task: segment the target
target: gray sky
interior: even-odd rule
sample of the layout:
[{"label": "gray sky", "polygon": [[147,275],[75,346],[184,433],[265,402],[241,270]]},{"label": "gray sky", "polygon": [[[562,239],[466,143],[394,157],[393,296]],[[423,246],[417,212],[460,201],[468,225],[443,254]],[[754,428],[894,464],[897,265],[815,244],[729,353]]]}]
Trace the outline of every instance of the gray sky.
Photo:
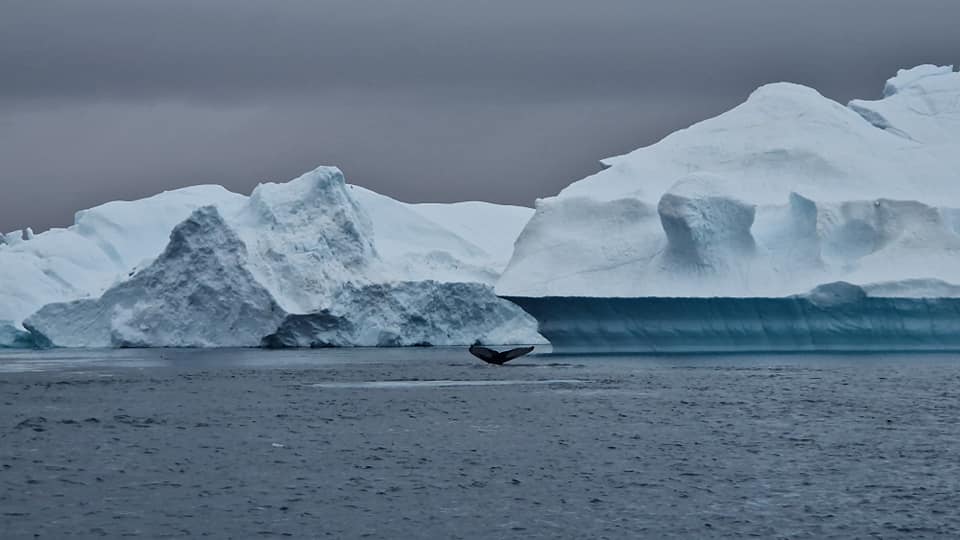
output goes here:
[{"label": "gray sky", "polygon": [[884,81],[899,68],[921,63],[960,63],[960,2],[949,0],[387,0],[0,0],[0,231],[68,225],[77,210],[110,200],[136,198],[195,183],[219,183],[244,194],[261,180],[285,180],[319,164],[340,165],[350,181],[406,201],[486,200],[527,205],[598,169],[597,160],[655,142],[672,131],[737,105],[759,84],[785,80],[811,85],[835,100],[879,97]]}]

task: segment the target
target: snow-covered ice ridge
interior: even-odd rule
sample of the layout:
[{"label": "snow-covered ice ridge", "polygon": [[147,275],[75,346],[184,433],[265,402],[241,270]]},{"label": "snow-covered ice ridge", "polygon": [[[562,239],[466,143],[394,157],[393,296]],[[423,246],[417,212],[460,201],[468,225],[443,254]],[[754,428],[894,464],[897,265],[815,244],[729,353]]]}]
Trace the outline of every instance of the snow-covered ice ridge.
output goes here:
[{"label": "snow-covered ice ridge", "polygon": [[845,107],[806,87],[781,82],[759,88],[743,104],[719,116],[674,133],[654,145],[602,161],[607,169],[570,185],[555,197],[538,200],[535,214],[517,240],[516,249],[496,288],[499,295],[522,297],[702,297],[781,298],[809,291],[822,284],[843,281],[859,286],[883,283],[899,297],[957,296],[960,267],[960,76],[952,67],[922,66],[901,72],[887,83],[881,100],[855,100]]},{"label": "snow-covered ice ridge", "polygon": [[[46,345],[76,347],[151,346],[259,346],[265,336],[281,333],[286,341],[273,340],[270,345],[316,345],[363,346],[428,344],[437,345],[466,345],[477,339],[494,344],[541,342],[534,320],[511,304],[494,296],[492,286],[510,257],[513,242],[533,210],[485,203],[407,204],[346,183],[337,168],[321,167],[289,182],[260,184],[248,198],[217,186],[194,186],[131,202],[114,202],[77,213],[74,226],[36,234],[10,233],[0,244],[0,346]],[[291,325],[288,316],[322,319],[331,314],[337,320],[323,327]],[[447,313],[446,321],[438,321],[438,313]],[[291,334],[298,328],[309,334]]]}]

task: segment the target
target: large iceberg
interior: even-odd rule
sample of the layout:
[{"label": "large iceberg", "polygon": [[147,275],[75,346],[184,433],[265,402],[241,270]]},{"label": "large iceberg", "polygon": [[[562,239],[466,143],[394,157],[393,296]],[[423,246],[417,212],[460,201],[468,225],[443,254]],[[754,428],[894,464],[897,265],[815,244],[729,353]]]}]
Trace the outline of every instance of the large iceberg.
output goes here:
[{"label": "large iceberg", "polygon": [[[7,347],[33,342],[61,346],[257,346],[266,335],[274,334],[288,315],[309,315],[351,306],[350,317],[342,320],[345,327],[362,320],[368,329],[337,341],[336,345],[368,345],[370,332],[394,333],[393,321],[404,320],[403,329],[416,337],[415,343],[467,344],[476,339],[541,342],[533,319],[492,293],[492,286],[510,256],[503,248],[510,245],[533,210],[495,205],[470,205],[474,212],[448,213],[431,205],[405,204],[346,183],[338,168],[321,167],[287,183],[263,183],[248,197],[207,186],[175,191],[133,203],[115,203],[79,214],[75,226],[37,235],[34,239],[0,247],[0,269],[9,270],[8,260],[20,266],[0,286],[0,320],[8,320],[0,335]],[[463,309],[469,314],[444,327],[433,315],[417,319],[412,312],[417,309]],[[481,241],[465,221],[475,219],[499,223],[504,239]],[[380,340],[373,344],[413,344],[405,335],[393,340]],[[25,320],[30,336],[15,322]],[[365,302],[367,315],[358,319]]]},{"label": "large iceberg", "polygon": [[[814,316],[798,308],[807,293],[826,283],[844,282],[871,292],[863,305],[875,310],[871,318],[855,321],[845,317],[852,309],[823,312],[838,317],[831,329],[850,327],[849,340],[875,338],[860,330],[860,323],[915,328],[925,303],[913,311],[903,306],[912,299],[956,297],[960,261],[960,76],[952,67],[922,66],[901,72],[887,83],[882,99],[841,105],[804,86],[782,83],[761,87],[735,109],[680,131],[651,146],[603,161],[605,170],[572,184],[554,197],[538,200],[535,214],[519,236],[514,254],[496,287],[497,294],[513,298],[538,318],[542,333],[562,350],[578,341],[603,349],[603,342],[645,350],[667,341],[651,333],[674,334],[676,348],[708,346],[721,313],[733,319],[727,336],[716,343],[740,343],[733,336],[740,321],[753,332],[778,315]],[[623,326],[609,327],[587,320],[596,315],[610,321],[622,314]],[[655,310],[676,308],[687,312],[683,319],[666,314],[656,323]],[[776,312],[759,310],[761,299],[779,299]],[[811,320],[812,333],[823,325]],[[777,324],[804,324],[796,319]]]},{"label": "large iceberg", "polygon": [[[156,257],[168,242],[171,230],[200,206],[215,203],[222,208],[238,208],[246,198],[218,186],[201,185],[167,192],[136,201],[116,201],[76,213],[74,226],[63,229],[53,229],[24,240],[21,234],[7,234],[8,243],[0,244],[0,347],[19,346],[25,343],[21,321],[48,303],[98,297],[116,282],[126,278],[131,271]],[[12,336],[20,336],[16,342]]]}]

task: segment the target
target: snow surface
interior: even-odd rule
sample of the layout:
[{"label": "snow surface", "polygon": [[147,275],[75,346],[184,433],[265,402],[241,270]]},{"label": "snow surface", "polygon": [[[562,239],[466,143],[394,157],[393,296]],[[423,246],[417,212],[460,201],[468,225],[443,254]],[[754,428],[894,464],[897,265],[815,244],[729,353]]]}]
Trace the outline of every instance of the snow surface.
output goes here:
[{"label": "snow surface", "polygon": [[960,131],[960,104],[957,89],[960,84],[960,73],[953,72],[953,66],[936,66],[926,65],[907,70],[901,70],[896,77],[889,80],[884,91],[884,99],[876,101],[853,100],[850,104],[851,108],[877,127],[911,140],[926,144],[937,143],[957,143],[957,135]]},{"label": "snow surface", "polygon": [[504,205],[475,201],[454,203],[425,203],[409,205],[411,208],[428,219],[449,229],[462,238],[481,248],[489,256],[484,261],[499,275],[508,263],[512,255],[516,239],[533,214],[533,210],[525,207]]},{"label": "snow surface", "polygon": [[[487,251],[510,245],[514,238],[486,242],[482,248],[460,235],[472,230],[463,220],[508,221],[516,225],[496,227],[492,233],[516,234],[523,214],[529,217],[533,210],[468,203],[474,212],[451,213],[435,212],[428,220],[418,208],[345,183],[337,168],[321,167],[289,182],[260,184],[248,198],[211,185],[168,192],[143,201],[112,203],[78,214],[74,227],[46,232],[13,245],[0,245],[0,320],[20,321],[36,311],[25,324],[39,342],[72,347],[134,346],[257,346],[263,337],[274,332],[287,314],[309,314],[349,304],[349,324],[379,325],[337,342],[341,345],[414,343],[467,344],[480,337],[518,342],[542,342],[533,320],[513,305],[494,296],[491,287],[509,254]],[[0,342],[8,346],[26,344],[19,324],[0,325]],[[432,315],[417,319],[415,309],[464,310],[464,315],[443,324]],[[400,330],[417,337],[413,342],[404,334],[393,340],[372,340],[369,331],[384,335]]]},{"label": "snow surface", "polygon": [[[494,284],[510,255],[504,256],[503,252],[491,254],[469,239],[457,234],[453,227],[444,226],[418,212],[415,205],[406,204],[357,186],[350,186],[351,195],[366,209],[373,226],[372,236],[376,239],[377,251],[384,263],[378,270],[380,274],[389,277],[378,281],[432,280],[445,281],[473,281]],[[502,209],[494,209],[485,216],[450,216],[450,222],[473,219],[489,220],[498,218]],[[513,233],[514,237],[520,232],[518,227]],[[533,210],[527,209],[527,218]]]},{"label": "snow surface", "polygon": [[536,212],[518,238],[513,256],[496,287],[498,294],[510,296],[675,297],[782,297],[810,290],[823,283],[845,281],[860,285],[883,283],[900,296],[923,294],[927,287],[912,288],[908,283],[946,283],[938,291],[956,294],[952,286],[960,272],[960,77],[951,67],[920,66],[889,80],[883,100],[853,102],[847,108],[806,87],[785,83],[770,84],[755,91],[745,103],[728,112],[672,134],[652,146],[602,161],[607,169],[570,185],[555,197],[538,200]]}]

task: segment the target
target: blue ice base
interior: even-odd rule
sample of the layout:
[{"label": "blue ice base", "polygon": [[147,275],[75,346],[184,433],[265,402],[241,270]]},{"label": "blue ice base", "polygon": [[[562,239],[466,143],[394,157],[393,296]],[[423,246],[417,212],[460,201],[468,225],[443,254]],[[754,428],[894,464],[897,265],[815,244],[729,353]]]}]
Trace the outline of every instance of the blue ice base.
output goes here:
[{"label": "blue ice base", "polygon": [[777,298],[553,297],[507,297],[508,301],[514,302],[538,320],[540,333],[549,340],[557,353],[695,353],[846,351],[960,351],[960,298],[879,298],[860,296],[834,302],[802,296]]}]

